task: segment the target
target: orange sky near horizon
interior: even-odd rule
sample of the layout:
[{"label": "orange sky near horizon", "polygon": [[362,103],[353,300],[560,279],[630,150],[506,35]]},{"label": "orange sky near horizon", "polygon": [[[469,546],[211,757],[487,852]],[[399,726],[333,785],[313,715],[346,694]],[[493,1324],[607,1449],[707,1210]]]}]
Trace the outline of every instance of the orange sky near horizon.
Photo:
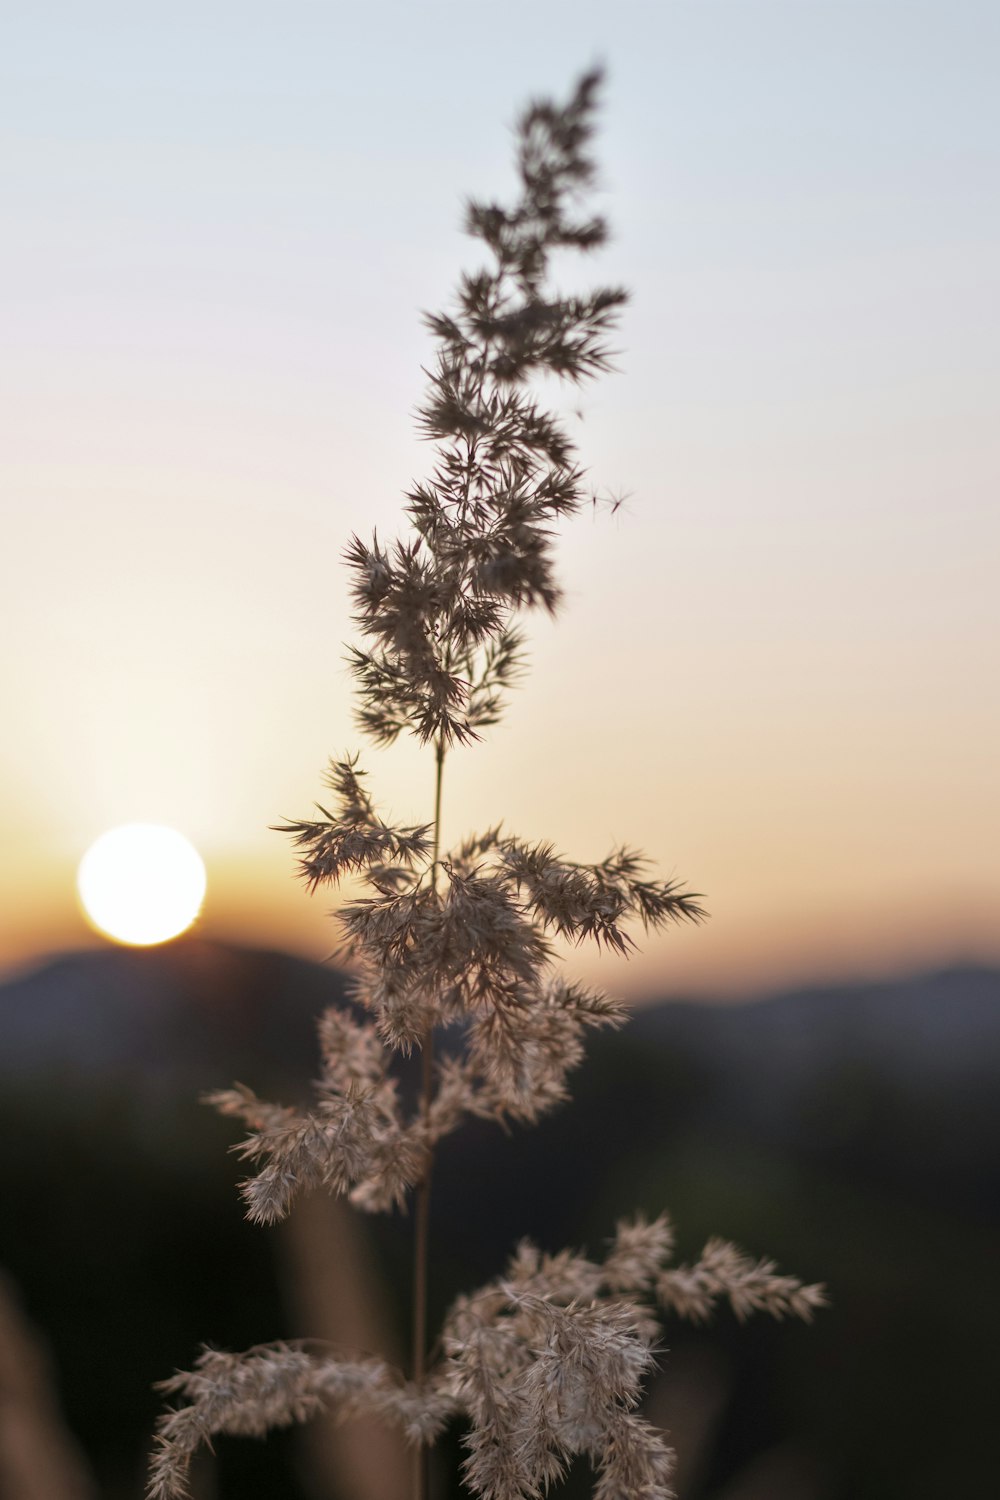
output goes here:
[{"label": "orange sky near horizon", "polygon": [[450,758],[444,804],[446,842],[497,822],[588,860],[625,841],[705,895],[711,923],[652,940],[632,963],[571,961],[631,994],[751,994],[779,984],[1000,958],[1000,703],[997,692],[1000,430],[994,411],[1000,347],[1000,115],[994,91],[1000,24],[987,4],[742,5],[576,5],[570,34],[555,0],[515,1],[508,34],[495,35],[487,8],[374,4],[347,18],[310,5],[151,9],[41,7],[18,20],[2,61],[7,332],[0,359],[7,422],[0,457],[2,643],[0,647],[0,974],[94,941],[74,896],[77,861],[104,829],[133,819],[175,825],[203,853],[210,883],[199,934],[325,956],[337,942],[325,895],[309,898],[294,880],[292,851],[267,825],[309,811],[327,757],[360,748],[377,801],[406,822],[430,816],[431,758],[411,745],[367,752],[355,734],[341,643],[352,638],[340,552],[351,531],[396,533],[404,488],[431,464],[411,425],[429,347],[418,309],[440,306],[476,248],[457,231],[462,195],[508,191],[509,122],[529,94],[564,91],[596,55],[610,68],[597,155],[614,245],[587,270],[633,289],[620,337],[620,372],[583,391],[579,445],[596,483],[630,497],[616,516],[584,514],[563,529],[564,614],[531,622],[532,669],[488,742]]}]

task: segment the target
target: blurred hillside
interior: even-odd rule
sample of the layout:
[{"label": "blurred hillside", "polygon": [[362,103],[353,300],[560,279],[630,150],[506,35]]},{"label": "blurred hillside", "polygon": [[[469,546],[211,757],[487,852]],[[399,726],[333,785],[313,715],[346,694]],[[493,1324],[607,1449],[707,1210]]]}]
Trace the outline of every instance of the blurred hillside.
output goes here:
[{"label": "blurred hillside", "polygon": [[[719,1320],[707,1330],[672,1328],[649,1414],[671,1428],[681,1455],[681,1500],[935,1500],[941,1493],[986,1494],[993,1488],[992,1397],[1000,1312],[995,1286],[1000,1234],[1000,972],[971,968],[847,988],[804,991],[737,1006],[668,1002],[643,1010],[622,1034],[598,1039],[576,1079],[574,1102],[533,1130],[504,1134],[477,1122],[443,1146],[434,1177],[435,1318],[454,1294],[494,1275],[519,1237],[597,1249],[619,1215],[671,1210],[685,1259],[717,1233],[831,1288],[832,1306],[811,1329]],[[0,1186],[4,1198],[0,1261],[50,1351],[63,1412],[105,1500],[138,1500],[150,1428],[159,1406],[151,1382],[190,1362],[202,1340],[233,1348],[304,1331],[301,1256],[284,1230],[262,1231],[244,1223],[235,1189],[234,1128],[197,1104],[199,1092],[238,1079],[287,1101],[303,1092],[315,1064],[314,1015],[345,994],[338,974],[282,955],[226,950],[189,940],[152,950],[110,950],[61,958],[0,988]],[[249,1500],[278,1493],[292,1500],[359,1500],[304,1463],[296,1436],[284,1435],[266,1444],[228,1442],[196,1478],[198,1500]],[[409,1287],[409,1225],[399,1219],[363,1221],[362,1259],[383,1277],[383,1303],[401,1325]],[[328,1253],[332,1277],[349,1278],[349,1257]]]}]

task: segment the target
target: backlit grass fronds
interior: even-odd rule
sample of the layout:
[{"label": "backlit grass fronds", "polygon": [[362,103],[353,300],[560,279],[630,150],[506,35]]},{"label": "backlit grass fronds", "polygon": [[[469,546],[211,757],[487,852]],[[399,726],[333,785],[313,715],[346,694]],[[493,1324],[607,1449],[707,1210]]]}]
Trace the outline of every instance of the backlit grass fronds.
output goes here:
[{"label": "backlit grass fronds", "polygon": [[[483,1500],[538,1500],[578,1456],[592,1464],[597,1500],[668,1500],[673,1459],[664,1438],[636,1413],[645,1380],[657,1359],[663,1310],[702,1320],[724,1298],[741,1318],[755,1311],[809,1318],[824,1294],[716,1239],[693,1266],[672,1267],[673,1233],[667,1217],[620,1222],[603,1264],[571,1251],[547,1256],[525,1241],[496,1280],[453,1304],[436,1343],[429,1337],[426,1314],[431,1172],[436,1144],[467,1118],[532,1123],[564,1100],[589,1033],[625,1019],[618,1000],[562,976],[558,953],[568,942],[628,956],[638,933],[703,920],[700,898],[676,881],[651,877],[644,856],[623,845],[598,862],[578,862],[496,825],[447,851],[440,840],[444,765],[453,747],[473,744],[499,717],[526,664],[522,611],[557,609],[561,597],[554,556],[558,524],[593,499],[564,419],[542,401],[540,375],[580,384],[611,368],[610,336],[626,293],[611,286],[565,296],[549,280],[555,252],[593,250],[605,241],[606,224],[585,205],[595,174],[590,147],[599,74],[589,73],[564,104],[536,101],[521,115],[516,134],[519,193],[510,205],[470,201],[465,219],[487,262],[461,278],[453,305],[425,319],[435,345],[417,421],[434,450],[430,474],[405,494],[408,532],[396,540],[351,538],[345,552],[358,643],[348,648],[362,730],[380,747],[406,733],[433,749],[433,817],[404,822],[382,817],[354,754],[331,763],[326,780],[333,799],[312,818],[286,822],[307,888],[353,883],[337,916],[352,969],[352,1006],[328,1011],[320,1021],[321,1070],[308,1108],[268,1104],[242,1084],[208,1097],[249,1131],[235,1150],[252,1172],[241,1186],[250,1219],[270,1224],[291,1212],[298,1193],[322,1188],[371,1213],[415,1206],[413,1332],[409,1378],[373,1358],[343,1359],[289,1344],[263,1345],[241,1356],[205,1351],[194,1370],[163,1383],[182,1403],[160,1421],[149,1500],[181,1500],[193,1452],[220,1433],[258,1435],[324,1411],[380,1413],[417,1447],[412,1500],[429,1500],[424,1452],[452,1418],[466,1423],[464,1483]],[[420,1052],[420,1098],[400,1088],[398,1060]]]},{"label": "backlit grass fronds", "polygon": [[198,1450],[220,1435],[260,1437],[269,1431],[307,1421],[329,1407],[344,1416],[363,1412],[378,1415],[397,1426],[411,1443],[431,1443],[455,1411],[455,1403],[442,1392],[411,1388],[378,1358],[350,1360],[315,1354],[298,1344],[282,1342],[258,1346],[240,1355],[205,1348],[191,1372],[180,1372],[157,1385],[168,1396],[181,1397],[186,1403],[166,1412],[159,1421],[147,1492],[148,1500],[187,1500],[190,1463]]},{"label": "backlit grass fronds", "polygon": [[280,830],[290,835],[296,848],[306,851],[300,855],[300,871],[310,890],[327,881],[337,882],[346,875],[365,869],[378,873],[384,865],[401,867],[401,873],[426,856],[430,848],[431,826],[416,826],[396,829],[385,824],[376,814],[370,796],[361,784],[365,773],[357,770],[357,757],[330,764],[326,779],[327,785],[337,794],[338,809],[335,814],[317,804],[322,820],[290,821],[280,825]]},{"label": "backlit grass fronds", "polygon": [[[684,1314],[701,1320],[718,1296],[727,1296],[740,1317],[753,1310],[807,1317],[824,1302],[822,1289],[776,1273],[771,1263],[755,1263],[734,1246],[713,1239],[695,1268],[668,1269],[674,1234],[663,1215],[650,1223],[641,1217],[620,1222],[603,1264],[571,1251],[549,1256],[527,1241],[520,1243],[501,1277],[453,1304],[442,1327],[439,1358],[416,1385],[380,1360],[331,1358],[285,1342],[257,1347],[240,1356],[206,1349],[194,1369],[163,1382],[160,1388],[186,1402],[160,1419],[150,1500],[177,1500],[186,1495],[185,1477],[193,1452],[219,1434],[259,1436],[272,1427],[308,1420],[330,1405],[342,1415],[364,1412],[384,1417],[417,1445],[428,1445],[454,1418],[466,1421],[464,1477],[471,1491],[485,1500],[533,1500],[560,1478],[577,1455],[588,1457],[598,1476],[595,1496],[668,1500],[673,1459],[664,1437],[635,1415],[645,1381],[657,1362],[661,1331],[655,1308],[656,1297]],[[701,1291],[670,1298],[670,1289],[696,1284]]]},{"label": "backlit grass fronds", "polygon": [[240,1185],[249,1218],[260,1223],[272,1223],[285,1218],[297,1194],[322,1188],[336,1195],[348,1194],[368,1209],[383,1211],[403,1204],[407,1191],[419,1181],[426,1164],[420,1129],[407,1129],[400,1116],[395,1081],[386,1078],[380,1083],[366,1086],[351,1082],[344,1091],[320,1084],[318,1107],[308,1112],[264,1104],[245,1086],[211,1094],[205,1099],[224,1114],[238,1117],[251,1126],[251,1132],[236,1149],[240,1159],[267,1165]]},{"label": "backlit grass fronds", "polygon": [[707,1243],[699,1260],[693,1265],[666,1271],[658,1278],[656,1289],[661,1305],[694,1321],[705,1321],[720,1300],[727,1300],[740,1321],[756,1312],[763,1312],[780,1319],[790,1315],[810,1322],[816,1310],[827,1304],[822,1286],[804,1286],[795,1278],[780,1274],[771,1260],[754,1261],[731,1244],[713,1237]]}]

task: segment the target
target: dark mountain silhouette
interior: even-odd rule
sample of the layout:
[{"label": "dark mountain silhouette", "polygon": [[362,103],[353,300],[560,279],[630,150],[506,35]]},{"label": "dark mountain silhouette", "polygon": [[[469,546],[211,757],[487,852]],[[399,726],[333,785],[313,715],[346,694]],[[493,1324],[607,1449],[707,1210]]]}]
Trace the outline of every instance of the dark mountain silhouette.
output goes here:
[{"label": "dark mountain silhouette", "polygon": [[637,1034],[668,1044],[680,1033],[712,1049],[719,1065],[745,1065],[747,1050],[753,1048],[759,1067],[777,1079],[838,1054],[863,1053],[895,1074],[932,1079],[958,1078],[994,1065],[1000,1053],[1000,970],[968,965],[884,980],[799,989],[736,1005],[672,1002],[639,1011],[631,1023]]},{"label": "dark mountain silhouette", "polygon": [[149,949],[108,948],[60,956],[0,986],[0,1076],[25,1078],[57,1069],[67,1086],[118,1078],[137,1091],[176,1096],[180,1091],[220,1086],[252,1074],[304,1084],[314,1071],[316,1059],[315,1019],[327,1005],[344,1000],[345,980],[336,970],[277,952],[247,950],[188,939]]},{"label": "dark mountain silhouette", "polygon": [[[62,955],[0,986],[0,1075],[55,1067],[82,1078],[126,1073],[139,1088],[175,1087],[185,1075],[196,1076],[199,1087],[215,1086],[220,1067],[227,1080],[253,1065],[306,1079],[316,1060],[314,1020],[325,1005],[343,1002],[347,981],[334,969],[278,952],[248,950],[189,939],[150,949],[112,948]],[[743,1090],[749,1083],[774,1103],[795,1091],[796,1084],[837,1059],[861,1056],[895,1078],[941,1084],[994,1074],[1000,1054],[1000,970],[970,965],[890,980],[802,989],[744,1003],[668,1000],[638,1008],[629,1023],[629,1035],[657,1048],[681,1047],[711,1057],[713,1071]]]}]

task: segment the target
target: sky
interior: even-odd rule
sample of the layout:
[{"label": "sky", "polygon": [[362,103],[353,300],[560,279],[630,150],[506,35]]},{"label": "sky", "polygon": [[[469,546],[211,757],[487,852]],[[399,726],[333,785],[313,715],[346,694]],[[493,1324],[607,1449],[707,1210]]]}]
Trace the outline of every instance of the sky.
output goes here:
[{"label": "sky", "polygon": [[[7,15],[0,55],[0,516],[0,976],[62,949],[98,944],[76,905],[74,869],[99,833],[133,819],[171,824],[193,840],[209,868],[202,936],[285,947],[321,959],[336,946],[332,895],[309,898],[295,880],[291,848],[268,825],[309,812],[328,756],[359,749],[343,647],[352,635],[340,552],[351,531],[396,534],[404,491],[432,462],[412,423],[431,349],[419,310],[446,306],[456,275],[480,253],[460,232],[463,198],[511,192],[510,124],[529,96],[561,94],[596,60],[609,70],[596,154],[613,241],[586,273],[631,288],[616,373],[583,391],[576,434],[594,485],[628,498],[614,516],[585,513],[566,526],[560,545],[567,606],[557,622],[531,621],[532,671],[488,742],[449,759],[444,796],[445,842],[497,822],[587,861],[626,841],[706,897],[711,923],[651,940],[629,966],[573,955],[580,971],[633,994],[753,994],[780,983],[863,976],[965,960],[1000,961],[1000,708],[997,691],[1000,426],[995,409],[1000,359],[1000,10],[969,0],[699,0],[695,3],[304,3],[38,4]],[[431,757],[410,744],[362,754],[377,802],[405,822],[432,812]]]}]

